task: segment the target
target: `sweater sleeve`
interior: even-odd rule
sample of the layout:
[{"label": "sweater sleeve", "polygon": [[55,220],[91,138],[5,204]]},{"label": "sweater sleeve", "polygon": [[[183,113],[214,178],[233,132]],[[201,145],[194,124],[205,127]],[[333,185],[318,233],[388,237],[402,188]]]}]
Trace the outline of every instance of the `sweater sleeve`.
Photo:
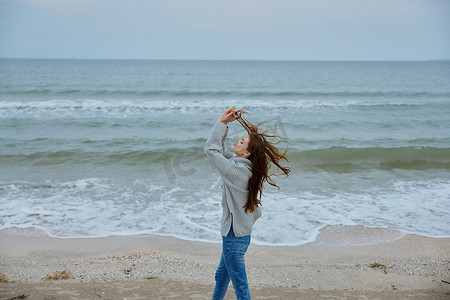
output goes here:
[{"label": "sweater sleeve", "polygon": [[245,166],[236,164],[235,160],[233,159],[234,155],[224,150],[224,141],[228,132],[228,126],[221,122],[217,121],[205,145],[204,149],[209,159],[213,165],[218,171],[222,178],[227,182],[229,182],[240,188],[247,189],[248,180],[251,175],[251,171]]},{"label": "sweater sleeve", "polygon": [[228,132],[228,126],[221,122],[222,121],[217,121],[208,139],[204,148],[206,154],[211,162],[221,175],[226,176],[227,171],[230,166],[231,162],[226,156],[225,158],[224,141]]}]

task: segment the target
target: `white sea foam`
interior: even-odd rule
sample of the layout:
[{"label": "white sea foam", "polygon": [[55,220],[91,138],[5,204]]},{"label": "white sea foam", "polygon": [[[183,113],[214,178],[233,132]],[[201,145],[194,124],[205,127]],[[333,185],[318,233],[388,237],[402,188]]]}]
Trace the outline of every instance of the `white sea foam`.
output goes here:
[{"label": "white sea foam", "polygon": [[[184,187],[157,186],[148,181],[137,180],[129,187],[122,186],[108,179],[88,178],[69,182],[47,182],[43,185],[21,182],[17,182],[3,185],[0,191],[3,200],[0,209],[1,221],[0,229],[35,227],[43,230],[51,236],[64,237],[95,237],[117,235],[132,235],[148,233],[172,236],[184,239],[213,242],[220,242],[220,220],[221,214],[220,197],[220,183],[215,182],[210,190],[206,190],[187,193]],[[387,187],[374,187],[363,193],[356,191],[352,193],[339,193],[329,196],[307,192],[288,194],[281,192],[268,192],[263,200],[263,217],[256,223],[252,238],[254,243],[264,245],[299,245],[314,241],[322,228],[329,225],[336,226],[360,226],[384,228],[433,237],[450,237],[450,219],[448,213],[450,209],[450,181],[437,179],[427,181],[396,181]],[[360,245],[375,242],[367,239],[359,241]]]},{"label": "white sea foam", "polygon": [[[140,99],[129,100],[117,99],[100,100],[96,99],[88,99],[78,100],[62,99],[35,101],[0,101],[0,118],[24,118],[29,117],[44,118],[87,117],[100,116],[119,117],[124,118],[132,116],[141,116],[153,111],[179,113],[195,113],[216,112],[221,109],[232,106],[243,107],[247,110],[257,112],[261,110],[271,110],[275,109],[279,112],[304,109],[319,108],[344,108],[358,106],[364,107],[379,106],[401,106],[408,105],[421,106],[430,104],[430,100],[425,101],[414,99],[376,99],[372,101],[348,99],[308,100],[273,99],[269,102],[265,99],[253,99],[249,100],[241,99],[178,99],[162,99],[149,101]],[[435,104],[446,104],[447,100],[433,100]]]}]

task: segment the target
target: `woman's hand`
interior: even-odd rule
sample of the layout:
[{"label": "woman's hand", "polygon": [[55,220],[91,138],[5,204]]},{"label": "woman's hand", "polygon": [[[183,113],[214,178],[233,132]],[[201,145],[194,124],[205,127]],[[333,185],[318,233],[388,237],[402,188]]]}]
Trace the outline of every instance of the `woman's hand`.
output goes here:
[{"label": "woman's hand", "polygon": [[225,110],[221,117],[219,119],[222,123],[227,124],[230,122],[235,121],[238,117],[240,112],[244,110],[242,109],[230,108],[226,110]]}]

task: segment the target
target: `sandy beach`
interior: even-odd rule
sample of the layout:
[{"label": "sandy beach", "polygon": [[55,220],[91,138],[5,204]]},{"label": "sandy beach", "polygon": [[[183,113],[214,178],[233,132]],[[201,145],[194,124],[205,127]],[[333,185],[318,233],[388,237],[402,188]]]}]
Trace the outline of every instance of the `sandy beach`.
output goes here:
[{"label": "sandy beach", "polygon": [[[0,231],[0,299],[210,299],[214,285],[214,274],[221,251],[221,244],[187,241],[168,237],[149,235],[142,236],[72,239],[52,238],[35,229],[12,229]],[[413,235],[404,235],[394,231],[358,227],[337,228],[324,227],[315,243],[291,247],[275,247],[251,245],[246,255],[247,270],[252,299],[450,299],[450,239],[429,238]],[[235,299],[234,291],[231,284],[226,299]],[[355,240],[364,241],[364,245],[355,245]]]}]

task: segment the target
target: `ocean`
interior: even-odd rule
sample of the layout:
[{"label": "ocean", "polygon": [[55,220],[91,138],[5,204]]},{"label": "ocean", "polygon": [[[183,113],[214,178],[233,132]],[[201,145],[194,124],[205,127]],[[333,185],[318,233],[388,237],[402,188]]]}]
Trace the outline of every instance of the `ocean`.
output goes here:
[{"label": "ocean", "polygon": [[[221,194],[221,179],[206,157],[203,147],[215,122],[227,107],[243,108],[250,113],[246,118],[255,123],[264,122],[263,126],[288,139],[289,144],[280,144],[281,149],[288,148],[289,165],[293,165],[290,177],[277,177],[280,190],[267,186],[262,201],[263,216],[255,224],[252,240],[255,244],[276,246],[305,244],[316,240],[320,230],[327,226],[381,228],[432,237],[450,237],[450,61],[412,62],[314,62],[290,61],[171,61],[131,60],[64,60],[0,59],[0,229],[37,228],[51,236],[65,238],[156,234],[197,241],[220,242]],[[229,123],[228,148],[246,133],[238,122]]]}]

